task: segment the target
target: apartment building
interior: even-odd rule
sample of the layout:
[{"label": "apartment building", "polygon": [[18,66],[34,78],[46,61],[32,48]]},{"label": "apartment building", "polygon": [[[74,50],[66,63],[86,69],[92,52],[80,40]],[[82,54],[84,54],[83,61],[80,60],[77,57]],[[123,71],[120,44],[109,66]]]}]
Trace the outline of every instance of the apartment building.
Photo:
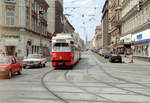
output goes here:
[{"label": "apartment building", "polygon": [[46,0],[49,5],[48,14],[48,32],[53,33],[62,33],[64,30],[64,23],[63,19],[64,21],[63,14],[63,0]]},{"label": "apartment building", "polygon": [[46,2],[45,0],[0,0],[0,53],[6,53],[6,52],[10,55],[19,54],[17,55],[21,57],[29,55],[27,54],[40,53],[41,51],[42,49],[42,53],[45,55],[49,46],[49,41],[51,40],[47,37],[49,37],[47,34],[47,10],[49,6]]},{"label": "apartment building", "polygon": [[108,49],[110,49],[108,47],[110,44],[110,36],[108,31],[109,29],[109,0],[106,0],[106,1],[103,7],[102,14],[102,22],[101,20],[102,24],[102,42],[103,48]]},{"label": "apartment building", "polygon": [[[125,39],[121,39],[124,41],[128,39],[128,40],[131,44],[131,46],[133,53],[134,57],[136,57],[148,60],[149,62],[150,60],[150,34],[149,36],[150,32],[150,0],[123,0],[122,3],[122,11],[121,18],[122,22],[121,33],[122,38],[124,38]],[[130,42],[129,40],[130,38]]]},{"label": "apartment building", "polygon": [[114,52],[116,51],[119,44],[120,37],[121,31],[121,0],[109,0],[109,28],[110,42],[111,40],[110,47],[111,51],[115,51]]}]

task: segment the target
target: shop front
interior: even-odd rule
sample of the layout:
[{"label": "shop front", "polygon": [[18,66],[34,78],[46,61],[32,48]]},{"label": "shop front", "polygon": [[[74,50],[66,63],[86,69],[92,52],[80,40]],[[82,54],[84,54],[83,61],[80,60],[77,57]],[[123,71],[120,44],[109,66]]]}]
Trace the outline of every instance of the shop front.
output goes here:
[{"label": "shop front", "polygon": [[129,34],[120,38],[120,42],[118,46],[117,45],[117,50],[119,54],[128,55],[132,54],[131,43],[132,38],[131,40],[131,34]]},{"label": "shop front", "polygon": [[150,57],[150,39],[145,39],[147,40],[142,40],[134,43],[133,52],[134,52],[134,56],[148,57]]},{"label": "shop front", "polygon": [[150,59],[150,29],[144,31],[133,35],[132,40],[134,44],[132,48],[133,50],[133,56],[136,57],[140,58],[144,58],[149,61]]}]

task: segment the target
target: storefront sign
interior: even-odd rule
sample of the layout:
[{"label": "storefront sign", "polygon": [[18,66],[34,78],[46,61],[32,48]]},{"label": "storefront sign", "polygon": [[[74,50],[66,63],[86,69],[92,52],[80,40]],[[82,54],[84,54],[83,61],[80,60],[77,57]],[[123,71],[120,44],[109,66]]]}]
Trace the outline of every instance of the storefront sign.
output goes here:
[{"label": "storefront sign", "polygon": [[8,38],[6,39],[5,40],[5,45],[10,46],[8,45],[13,45],[14,46],[18,45],[19,41],[20,40],[12,38]]},{"label": "storefront sign", "polygon": [[20,35],[2,35],[2,38],[16,38],[16,39],[20,38]]},{"label": "storefront sign", "polygon": [[138,34],[137,37],[137,39],[142,39],[142,34]]}]

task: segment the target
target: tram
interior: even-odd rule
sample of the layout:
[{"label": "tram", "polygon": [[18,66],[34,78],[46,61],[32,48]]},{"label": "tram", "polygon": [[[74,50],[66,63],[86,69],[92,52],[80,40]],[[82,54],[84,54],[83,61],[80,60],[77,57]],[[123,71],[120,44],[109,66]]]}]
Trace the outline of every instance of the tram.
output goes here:
[{"label": "tram", "polygon": [[62,34],[58,34],[52,38],[52,58],[51,56],[52,61],[52,65],[54,68],[57,67],[71,67],[79,61],[81,57],[81,51],[79,47],[79,46],[74,39],[71,34],[70,34],[60,33]]}]

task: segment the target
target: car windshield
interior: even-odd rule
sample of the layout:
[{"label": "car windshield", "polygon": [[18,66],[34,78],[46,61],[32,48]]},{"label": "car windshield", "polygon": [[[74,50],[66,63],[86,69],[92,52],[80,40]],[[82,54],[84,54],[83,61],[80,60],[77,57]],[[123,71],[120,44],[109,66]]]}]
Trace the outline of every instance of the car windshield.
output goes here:
[{"label": "car windshield", "polygon": [[106,55],[111,55],[111,53],[109,52],[107,52]]},{"label": "car windshield", "polygon": [[119,55],[113,54],[110,55],[113,56],[117,56]]},{"label": "car windshield", "polygon": [[30,55],[26,58],[31,59],[31,58],[34,59],[40,59],[41,57],[41,55]]},{"label": "car windshield", "polygon": [[9,64],[10,62],[10,57],[0,57],[0,63],[4,63]]}]

